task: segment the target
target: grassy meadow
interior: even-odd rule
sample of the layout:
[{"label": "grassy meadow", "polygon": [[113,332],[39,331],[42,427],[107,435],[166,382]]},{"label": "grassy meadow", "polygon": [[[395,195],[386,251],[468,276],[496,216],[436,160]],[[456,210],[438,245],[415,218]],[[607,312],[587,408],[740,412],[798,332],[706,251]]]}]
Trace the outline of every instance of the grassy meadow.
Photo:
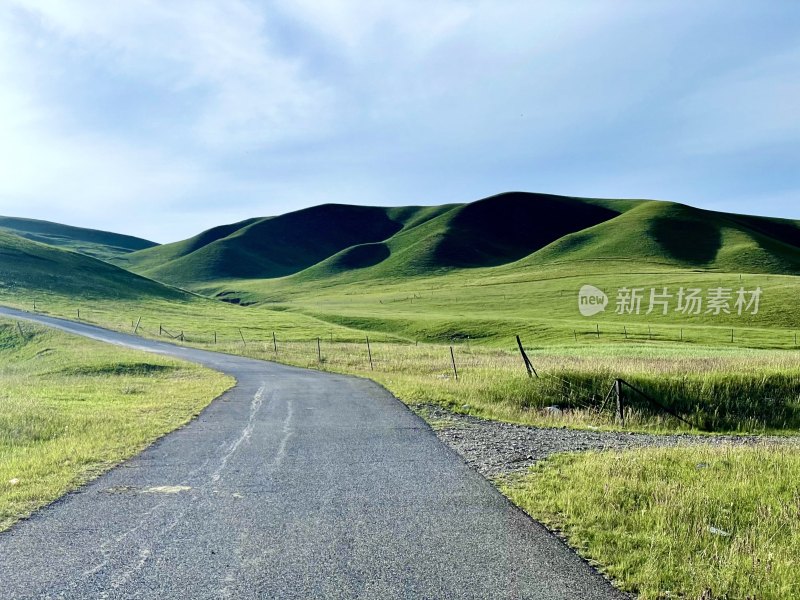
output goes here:
[{"label": "grassy meadow", "polygon": [[763,446],[728,448],[700,447],[557,455],[533,467],[527,474],[505,480],[500,485],[506,495],[535,518],[561,533],[571,545],[608,575],[623,589],[635,593],[644,600],[670,598],[783,600],[800,596],[800,453],[797,448]]},{"label": "grassy meadow", "polygon": [[[401,300],[395,284],[373,285],[368,289],[322,290],[311,300],[300,296],[282,304],[238,306],[187,294],[177,298],[83,298],[51,294],[19,294],[3,298],[4,303],[32,310],[34,298],[39,312],[78,319],[118,330],[131,332],[139,322],[137,334],[167,340],[182,333],[185,343],[210,349],[371,377],[408,402],[437,402],[463,412],[522,423],[616,428],[611,401],[598,411],[615,377],[624,379],[677,412],[700,429],[725,432],[796,431],[800,428],[800,350],[794,346],[793,329],[746,320],[735,329],[732,343],[730,326],[715,326],[710,317],[698,324],[675,319],[646,325],[630,316],[626,322],[615,315],[601,315],[591,321],[568,316],[578,311],[576,287],[559,279],[555,285],[569,293],[569,308],[548,280],[541,285],[531,281],[497,287],[490,282],[443,286],[430,297],[421,292]],[[688,427],[631,393],[626,414],[627,428],[651,430],[682,430]],[[767,306],[772,292],[785,308],[796,278],[759,276]],[[529,379],[516,346],[515,335],[519,334],[540,377]],[[458,378],[456,382],[448,347],[453,346]],[[545,321],[544,313],[550,309],[563,316]],[[372,367],[365,343],[371,338]],[[563,412],[542,411],[547,406],[558,406]],[[451,294],[461,293],[465,309]],[[533,298],[529,307],[520,298]],[[273,332],[279,349],[275,354]],[[515,297],[509,291],[518,285]]]},{"label": "grassy meadow", "polygon": [[[521,271],[487,274],[478,269],[434,278],[353,283],[327,287],[309,283],[263,294],[260,304],[244,307],[166,288],[161,296],[153,294],[150,281],[135,295],[68,294],[17,287],[11,294],[0,290],[3,303],[46,313],[81,320],[130,333],[139,322],[138,335],[166,339],[182,334],[185,343],[216,350],[372,377],[407,402],[438,402],[458,411],[522,423],[616,428],[611,402],[598,411],[614,379],[622,377],[701,429],[730,432],[793,431],[800,429],[800,350],[795,344],[795,311],[790,308],[800,288],[797,277],[777,275],[740,275],[666,270],[662,272],[624,275],[524,275]],[[583,318],[577,310],[577,291],[586,280],[605,290],[625,285],[710,288],[717,285],[759,287],[763,290],[758,314],[682,315],[616,315],[612,307],[592,318]],[[687,426],[631,394],[625,427],[650,430],[684,430]],[[520,335],[540,378],[528,379],[513,336]],[[453,346],[459,378],[456,383],[448,346]],[[369,335],[374,362],[370,368],[365,340]],[[556,405],[562,413],[541,410]],[[274,353],[273,333],[280,349]],[[287,285],[276,279],[270,286]]]},{"label": "grassy meadow", "polygon": [[184,424],[233,383],[230,378],[201,367],[150,354],[127,350],[25,323],[0,320],[0,530],[142,450],[160,436]]}]

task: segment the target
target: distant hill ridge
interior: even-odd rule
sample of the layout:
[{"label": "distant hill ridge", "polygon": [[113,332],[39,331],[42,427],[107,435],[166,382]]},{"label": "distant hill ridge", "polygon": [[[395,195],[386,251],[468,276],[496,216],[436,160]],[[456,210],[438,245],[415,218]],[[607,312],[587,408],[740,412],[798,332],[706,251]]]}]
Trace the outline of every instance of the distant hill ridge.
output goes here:
[{"label": "distant hill ridge", "polygon": [[502,271],[556,269],[561,265],[606,265],[604,269],[626,269],[630,265],[655,265],[696,270],[800,275],[800,221],[721,213],[665,201],[596,199],[510,191],[470,203],[433,206],[377,207],[332,204],[316,206],[277,216],[261,217],[215,227],[186,240],[160,246],[138,238],[23,219],[1,218],[0,226],[17,235],[99,257],[140,275],[171,285],[215,293],[213,289],[235,289],[236,282],[280,281],[282,285],[324,281],[328,284],[435,275],[467,269],[498,269]]},{"label": "distant hill ridge", "polygon": [[379,267],[378,271],[392,271],[409,275],[458,268],[494,266],[520,259],[564,235],[614,218],[620,213],[599,201],[548,195],[513,192],[490,197],[470,204],[454,204],[430,207],[414,206],[385,208],[329,204],[309,208],[279,216],[255,219],[212,229],[187,240],[140,251],[114,260],[117,264],[158,280],[184,285],[228,279],[253,279],[283,277],[310,270],[305,276],[324,276],[352,269]]},{"label": "distant hill ridge", "polygon": [[5,231],[35,241],[72,250],[101,259],[106,259],[151,247],[156,246],[154,242],[137,237],[92,229],[71,226],[40,220],[0,216],[0,231]]},{"label": "distant hill ridge", "polygon": [[0,231],[0,291],[14,295],[21,292],[48,293],[88,299],[155,299],[172,301],[189,299],[190,294],[143,277],[98,259],[51,245],[33,241],[17,235]]},{"label": "distant hill ridge", "polygon": [[177,285],[201,288],[218,281],[254,280],[290,277],[301,281],[329,279],[350,280],[374,277],[421,276],[462,269],[500,267],[531,268],[571,261],[631,261],[710,270],[749,270],[754,272],[800,274],[800,224],[796,221],[720,213],[663,201],[595,199],[510,191],[469,203],[428,207],[414,206],[388,208],[325,204],[274,217],[259,218],[211,229],[185,241],[146,249],[114,259],[115,263],[152,278]]}]

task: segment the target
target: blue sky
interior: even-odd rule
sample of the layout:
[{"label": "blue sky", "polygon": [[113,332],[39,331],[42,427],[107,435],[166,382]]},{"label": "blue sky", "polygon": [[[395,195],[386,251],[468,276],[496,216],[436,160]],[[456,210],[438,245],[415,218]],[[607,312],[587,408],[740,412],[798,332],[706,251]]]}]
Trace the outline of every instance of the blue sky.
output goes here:
[{"label": "blue sky", "polygon": [[180,239],[217,224],[330,202],[384,205],[463,202],[509,189],[602,197],[660,198],[714,209],[800,218],[800,2],[793,0],[736,1],[690,0],[527,1],[239,0],[5,0],[0,6],[0,214],[40,218],[133,234],[164,242]]}]

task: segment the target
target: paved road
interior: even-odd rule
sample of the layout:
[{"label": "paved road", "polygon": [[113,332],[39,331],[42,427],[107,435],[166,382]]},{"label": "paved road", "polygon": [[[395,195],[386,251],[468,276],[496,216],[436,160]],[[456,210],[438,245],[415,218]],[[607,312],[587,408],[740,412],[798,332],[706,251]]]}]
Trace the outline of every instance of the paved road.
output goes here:
[{"label": "paved road", "polygon": [[[438,439],[426,425],[384,389],[369,381],[170,345],[58,319],[36,316],[36,321],[91,338],[189,360],[235,376],[239,384],[211,404],[194,422],[162,439],[136,457],[0,535],[0,598],[381,598],[491,598],[594,599],[623,597],[569,549],[514,507]],[[30,314],[0,308],[0,315],[32,319]]]}]

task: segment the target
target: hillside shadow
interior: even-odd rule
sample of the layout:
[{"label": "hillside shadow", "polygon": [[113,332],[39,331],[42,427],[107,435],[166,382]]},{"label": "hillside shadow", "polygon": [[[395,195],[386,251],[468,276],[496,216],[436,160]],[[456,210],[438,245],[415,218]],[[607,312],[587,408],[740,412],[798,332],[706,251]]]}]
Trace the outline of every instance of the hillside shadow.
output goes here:
[{"label": "hillside shadow", "polygon": [[682,262],[694,265],[702,265],[713,261],[722,247],[722,235],[720,225],[710,220],[686,219],[671,217],[655,217],[650,224],[650,234],[668,256]]},{"label": "hillside shadow", "polygon": [[338,271],[367,268],[380,263],[388,258],[391,254],[387,245],[383,243],[374,243],[372,244],[363,244],[349,248],[339,254],[332,259],[331,269]]},{"label": "hillside shadow", "polygon": [[442,266],[465,267],[490,267],[512,262],[527,256],[564,236],[615,218],[618,213],[603,207],[571,198],[541,194],[519,193],[507,193],[472,203],[461,209],[451,222],[445,235],[435,250],[434,261]]}]

